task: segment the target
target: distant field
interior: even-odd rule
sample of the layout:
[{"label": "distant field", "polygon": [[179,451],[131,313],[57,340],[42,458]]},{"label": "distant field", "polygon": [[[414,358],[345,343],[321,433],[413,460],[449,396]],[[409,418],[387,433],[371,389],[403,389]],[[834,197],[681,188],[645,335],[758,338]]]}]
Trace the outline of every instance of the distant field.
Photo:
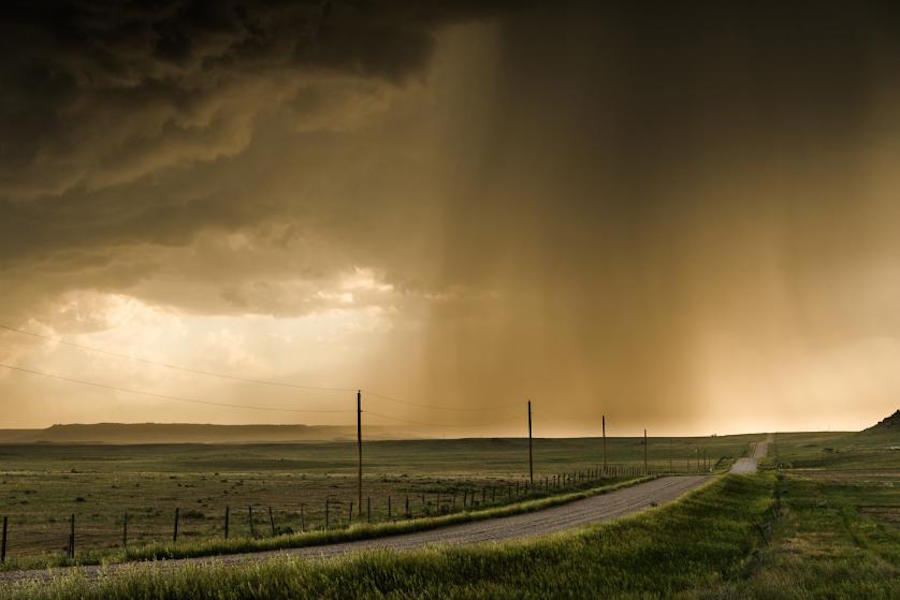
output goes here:
[{"label": "distant field", "polygon": [[[548,537],[493,546],[431,549],[400,553],[378,552],[320,562],[282,559],[238,566],[194,565],[170,571],[139,571],[93,581],[73,575],[45,583],[8,589],[12,598],[95,598],[122,596],[214,598],[371,597],[525,598],[564,597],[774,599],[782,598],[887,599],[900,597],[900,452],[893,449],[900,443],[900,434],[831,433],[777,434],[759,475],[727,475],[671,504],[627,518]],[[547,458],[592,456],[591,440],[560,440],[543,447]],[[522,465],[514,456],[521,446],[510,440],[510,457],[494,456],[487,464],[499,476],[503,469]],[[634,440],[616,440],[609,446],[632,464],[642,456]],[[697,440],[674,440],[656,446],[687,460]],[[738,453],[755,437],[707,440],[722,451],[734,443]],[[492,440],[447,442],[445,461],[456,445],[491,446]],[[424,477],[422,464],[408,478]],[[657,455],[654,464],[661,466],[669,462]],[[453,467],[454,477],[468,473]],[[589,467],[591,461],[569,463]]]},{"label": "distant field", "polygon": [[[223,536],[225,507],[231,507],[230,537],[251,536],[248,506],[253,506],[255,535],[271,536],[270,506],[277,533],[322,528],[325,524],[325,502],[328,498],[330,527],[346,526],[350,502],[356,499],[356,448],[354,443],[325,443],[232,445],[0,445],[0,514],[10,517],[9,558],[19,560],[44,554],[61,555],[66,544],[70,514],[76,514],[77,550],[95,555],[120,549],[124,514],[128,513],[130,545],[171,540],[176,506],[180,512],[179,540],[183,543]],[[372,521],[387,520],[387,497],[391,497],[391,514],[395,519],[405,511],[407,496],[413,516],[461,510],[463,502],[490,505],[513,501],[523,493],[528,468],[526,439],[466,439],[454,440],[378,441],[364,444],[364,495],[371,500]],[[651,471],[695,472],[707,462],[724,468],[747,451],[749,441],[761,436],[727,436],[711,438],[649,438],[648,460]],[[534,444],[536,481],[541,484],[562,473],[586,473],[602,464],[602,444],[600,439],[537,439]],[[609,480],[625,479],[643,470],[643,446],[640,438],[608,438],[608,462],[618,470]],[[577,481],[570,488],[588,485]]]},{"label": "distant field", "polygon": [[818,432],[816,433],[793,433],[777,434],[771,454],[780,467],[787,469],[804,470],[826,469],[830,471],[889,470],[900,468],[900,432],[866,432],[861,434],[841,432]]},{"label": "distant field", "polygon": [[745,579],[718,586],[712,597],[743,598],[847,598],[889,599],[900,597],[900,450],[900,431],[855,433],[801,433],[777,434],[770,450],[770,468],[778,468],[775,492],[779,508],[768,541],[755,558]]}]

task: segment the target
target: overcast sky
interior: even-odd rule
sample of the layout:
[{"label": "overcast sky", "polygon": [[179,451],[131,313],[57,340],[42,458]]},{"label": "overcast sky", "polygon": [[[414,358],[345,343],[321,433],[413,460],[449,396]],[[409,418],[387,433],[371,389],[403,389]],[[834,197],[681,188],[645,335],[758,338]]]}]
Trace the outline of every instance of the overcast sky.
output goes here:
[{"label": "overcast sky", "polygon": [[[605,413],[613,433],[698,434],[772,430],[863,428],[895,410],[900,395],[900,22],[888,3],[672,3],[522,2],[196,2],[182,0],[146,7],[124,3],[34,2],[4,4],[0,46],[0,324],[40,335],[0,331],[0,428],[79,422],[352,423],[354,414],[260,410],[185,402],[161,396],[257,407],[349,411],[356,405],[353,392],[303,390],[241,383],[75,348],[71,344],[240,377],[379,392],[395,400],[364,394],[365,423],[410,425],[451,435],[522,434],[526,399],[535,401],[535,435],[595,435]],[[160,396],[144,396],[7,369],[6,365]]]}]

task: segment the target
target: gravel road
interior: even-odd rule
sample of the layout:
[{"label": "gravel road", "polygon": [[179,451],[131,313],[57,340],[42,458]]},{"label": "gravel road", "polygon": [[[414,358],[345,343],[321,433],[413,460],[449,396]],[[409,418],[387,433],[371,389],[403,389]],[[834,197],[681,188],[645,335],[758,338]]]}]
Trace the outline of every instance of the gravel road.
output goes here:
[{"label": "gravel road", "polygon": [[[152,568],[168,568],[191,563],[215,563],[238,564],[280,556],[302,556],[312,558],[322,558],[379,548],[406,550],[437,544],[455,545],[502,541],[548,534],[579,526],[611,519],[639,511],[652,506],[673,500],[707,480],[709,476],[670,476],[535,512],[450,526],[438,529],[367,540],[291,549],[205,558],[183,559],[106,567],[106,573],[122,569]],[[67,569],[33,571],[12,571],[0,574],[0,582],[27,579],[44,579],[63,572]],[[78,567],[86,576],[98,575],[99,566]]]},{"label": "gravel road", "polygon": [[753,453],[750,457],[740,458],[736,461],[731,470],[732,473],[741,474],[751,474],[756,472],[759,459],[766,457],[768,446],[773,440],[773,435],[770,433],[765,441],[757,442],[754,447]]}]

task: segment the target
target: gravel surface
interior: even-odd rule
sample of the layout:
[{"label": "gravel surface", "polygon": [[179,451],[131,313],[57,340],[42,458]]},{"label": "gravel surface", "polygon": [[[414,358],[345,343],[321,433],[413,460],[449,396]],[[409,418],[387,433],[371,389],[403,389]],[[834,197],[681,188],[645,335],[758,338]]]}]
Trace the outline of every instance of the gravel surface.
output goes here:
[{"label": "gravel surface", "polygon": [[757,472],[758,460],[765,457],[767,454],[768,444],[773,441],[773,435],[769,434],[766,440],[755,444],[753,453],[751,457],[739,458],[732,467],[731,472],[738,474],[751,474]]},{"label": "gravel surface", "polygon": [[[122,570],[170,568],[188,564],[209,563],[240,564],[280,556],[302,556],[312,558],[322,558],[379,548],[406,550],[432,545],[455,545],[502,541],[549,534],[571,528],[616,518],[673,500],[707,480],[708,475],[664,477],[608,493],[529,513],[461,524],[431,530],[367,540],[331,544],[319,546],[223,556],[116,565],[105,568],[106,573]],[[67,568],[35,571],[13,571],[0,574],[0,580],[44,579],[69,570]],[[76,567],[88,576],[95,576],[101,571],[99,566]]]}]

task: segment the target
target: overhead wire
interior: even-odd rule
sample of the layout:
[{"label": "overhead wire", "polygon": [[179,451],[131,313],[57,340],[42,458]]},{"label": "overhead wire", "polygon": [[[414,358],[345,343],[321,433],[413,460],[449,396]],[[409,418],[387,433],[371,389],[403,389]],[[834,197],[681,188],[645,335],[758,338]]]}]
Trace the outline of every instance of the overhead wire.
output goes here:
[{"label": "overhead wire", "polygon": [[[490,412],[495,413],[499,411],[510,411],[515,409],[512,406],[496,408],[480,408],[454,407],[434,405],[411,402],[376,392],[369,389],[363,388],[363,391],[369,395],[389,401],[404,405],[432,410],[440,410],[458,412]],[[516,410],[521,407],[521,402],[520,405]]]},{"label": "overhead wire", "polygon": [[110,351],[86,345],[71,342],[55,337],[0,324],[0,329],[47,340],[67,346],[104,355],[120,358],[180,371],[246,383],[318,391],[347,392],[355,392],[357,388],[349,388],[305,385],[273,380],[242,377],[220,372],[193,368],[149,359],[124,353]]},{"label": "overhead wire", "polygon": [[429,423],[413,420],[385,415],[370,411],[371,410],[363,410],[363,415],[370,415],[397,422],[417,425],[427,427],[459,429],[481,428],[492,427],[496,427],[497,423],[484,424],[462,425],[451,425],[445,424]]},{"label": "overhead wire", "polygon": [[351,413],[356,411],[348,409],[297,409],[278,407],[261,406],[219,402],[195,399],[141,390],[126,388],[90,381],[12,365],[0,363],[0,367],[21,372],[62,381],[100,388],[119,392],[189,403],[235,408],[277,412],[304,413]]},{"label": "overhead wire", "polygon": [[513,407],[511,401],[506,407],[478,408],[458,407],[412,402],[364,388],[352,388],[305,385],[281,381],[238,376],[220,372],[194,368],[161,361],[153,360],[125,353],[111,351],[91,346],[68,341],[60,338],[23,329],[14,327],[0,323],[0,329],[49,341],[81,350],[166,368],[183,372],[245,383],[314,391],[340,392],[351,393],[360,390],[365,392],[369,395],[394,403],[429,410],[436,410],[465,413],[473,412],[485,412],[496,413],[500,411],[510,412],[520,407]]}]

